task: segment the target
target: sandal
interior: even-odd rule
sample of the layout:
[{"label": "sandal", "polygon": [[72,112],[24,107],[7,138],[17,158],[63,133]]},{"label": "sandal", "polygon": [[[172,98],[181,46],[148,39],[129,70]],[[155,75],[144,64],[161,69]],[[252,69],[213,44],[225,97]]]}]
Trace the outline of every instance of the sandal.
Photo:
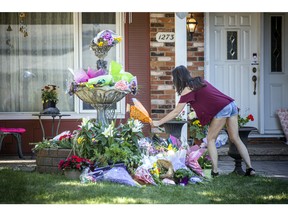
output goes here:
[{"label": "sandal", "polygon": [[255,174],[255,170],[253,168],[250,168],[246,169],[245,177],[246,176],[254,176]]},{"label": "sandal", "polygon": [[212,169],[211,171],[211,175],[213,178],[219,175],[219,172],[215,173],[215,171],[214,173]]}]

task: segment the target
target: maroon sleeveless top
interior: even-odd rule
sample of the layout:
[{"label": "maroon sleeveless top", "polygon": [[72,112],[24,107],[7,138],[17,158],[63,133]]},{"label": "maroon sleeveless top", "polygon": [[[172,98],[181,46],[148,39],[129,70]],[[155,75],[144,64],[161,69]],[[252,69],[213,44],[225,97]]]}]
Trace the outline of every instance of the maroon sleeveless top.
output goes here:
[{"label": "maroon sleeveless top", "polygon": [[209,123],[219,111],[220,111],[227,105],[233,101],[235,100],[228,96],[227,96],[217,89],[207,81],[203,81],[208,85],[196,91],[192,91],[180,97],[179,103],[189,103],[192,108],[194,109],[199,120],[202,125],[205,125]]}]

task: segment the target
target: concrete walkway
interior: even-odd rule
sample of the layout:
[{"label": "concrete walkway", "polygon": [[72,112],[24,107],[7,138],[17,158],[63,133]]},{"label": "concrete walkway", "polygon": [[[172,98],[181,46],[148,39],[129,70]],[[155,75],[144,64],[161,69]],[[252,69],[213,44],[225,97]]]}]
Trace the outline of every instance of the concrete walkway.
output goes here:
[{"label": "concrete walkway", "polygon": [[[258,161],[260,160],[253,161],[252,159],[252,165],[255,170],[257,175],[272,177],[288,180],[288,161]],[[227,174],[233,172],[235,165],[234,161],[231,157],[231,160],[223,160],[218,162],[219,172],[221,174]],[[242,162],[242,169],[245,171],[246,168],[244,162]]]}]

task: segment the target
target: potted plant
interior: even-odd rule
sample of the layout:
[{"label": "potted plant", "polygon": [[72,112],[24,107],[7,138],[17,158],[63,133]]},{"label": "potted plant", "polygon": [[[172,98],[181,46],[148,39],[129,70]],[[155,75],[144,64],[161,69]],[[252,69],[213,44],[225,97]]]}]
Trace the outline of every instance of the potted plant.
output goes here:
[{"label": "potted plant", "polygon": [[41,90],[41,96],[43,107],[43,114],[55,113],[59,113],[59,109],[55,107],[58,101],[58,97],[57,88],[59,88],[55,85],[49,85],[51,84],[44,86]]},{"label": "potted plant", "polygon": [[192,176],[193,175],[191,170],[190,169],[180,168],[181,169],[177,169],[174,174],[174,178],[176,183],[181,184],[187,185],[189,181],[189,180]]},{"label": "potted plant", "polygon": [[65,160],[60,160],[59,164],[58,165],[58,169],[64,171],[65,176],[71,179],[79,179],[82,170],[83,170],[88,167],[90,168],[91,167],[91,163],[89,159],[83,158],[80,157],[76,155],[72,155]]},{"label": "potted plant", "polygon": [[202,126],[199,120],[196,115],[195,111],[193,111],[188,114],[188,118],[190,122],[189,127],[190,137],[194,139],[194,143],[198,145],[199,145],[203,142],[202,141],[204,137],[205,139],[208,128],[208,125]]}]

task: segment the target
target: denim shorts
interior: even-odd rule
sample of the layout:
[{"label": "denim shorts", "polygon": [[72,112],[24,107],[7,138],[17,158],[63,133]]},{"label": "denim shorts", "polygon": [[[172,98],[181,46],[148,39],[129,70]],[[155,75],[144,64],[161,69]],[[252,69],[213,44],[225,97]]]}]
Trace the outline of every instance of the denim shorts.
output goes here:
[{"label": "denim shorts", "polygon": [[219,112],[215,115],[215,118],[227,118],[238,114],[238,108],[235,102],[234,101],[232,102],[226,106]]}]

